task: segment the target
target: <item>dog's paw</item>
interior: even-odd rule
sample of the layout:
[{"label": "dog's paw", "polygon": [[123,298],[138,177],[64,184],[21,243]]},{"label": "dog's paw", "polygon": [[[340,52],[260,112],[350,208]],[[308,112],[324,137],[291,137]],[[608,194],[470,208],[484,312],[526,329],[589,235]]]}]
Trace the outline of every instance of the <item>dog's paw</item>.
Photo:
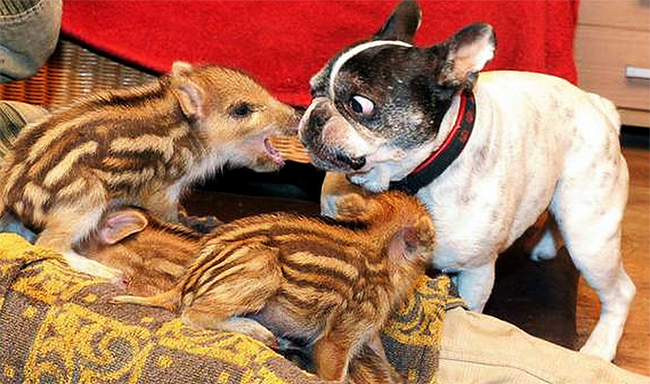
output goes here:
[{"label": "dog's paw", "polygon": [[611,346],[611,344],[607,343],[606,340],[594,338],[593,335],[588,340],[584,346],[580,350],[581,354],[582,353],[601,358],[607,361],[612,361],[616,354],[616,348]]},{"label": "dog's paw", "polygon": [[328,195],[321,198],[320,208],[321,206],[321,215],[326,217],[333,218],[336,216],[336,203],[339,197],[335,195]]}]

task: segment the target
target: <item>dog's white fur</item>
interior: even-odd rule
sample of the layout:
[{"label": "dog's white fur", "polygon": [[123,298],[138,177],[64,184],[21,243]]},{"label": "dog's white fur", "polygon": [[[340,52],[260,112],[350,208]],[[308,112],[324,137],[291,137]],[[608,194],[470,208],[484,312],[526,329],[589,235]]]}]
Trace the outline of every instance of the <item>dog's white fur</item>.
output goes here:
[{"label": "dog's white fur", "polygon": [[[445,271],[458,273],[457,283],[461,295],[474,310],[482,311],[493,286],[495,262],[499,253],[507,248],[548,208],[553,213],[566,246],[577,268],[596,291],[602,303],[600,321],[581,351],[612,360],[636,289],[622,266],[620,247],[621,223],[627,199],[628,169],[619,147],[619,117],[611,102],[594,94],[583,92],[564,80],[551,76],[521,72],[497,71],[481,73],[474,90],[477,108],[474,131],[465,149],[444,173],[417,193],[417,197],[428,207],[436,226],[437,244],[431,260],[433,266]],[[442,141],[450,130],[458,112],[458,99],[454,101],[441,126],[439,136],[414,153],[373,143],[362,145],[364,153],[352,152],[355,156],[366,156],[367,164],[358,174],[349,176],[353,182],[371,191],[385,190],[391,180],[399,180],[426,158]],[[327,173],[322,192],[322,214],[334,216],[334,201],[340,196],[358,188],[350,184],[342,174]],[[548,232],[534,251],[533,259],[546,259],[555,256],[556,244]]]}]

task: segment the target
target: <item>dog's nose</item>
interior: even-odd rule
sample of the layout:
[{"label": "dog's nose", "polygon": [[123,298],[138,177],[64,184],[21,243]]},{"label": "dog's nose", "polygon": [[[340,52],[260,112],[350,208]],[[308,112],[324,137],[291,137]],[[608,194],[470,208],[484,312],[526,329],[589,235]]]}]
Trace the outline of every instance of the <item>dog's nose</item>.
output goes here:
[{"label": "dog's nose", "polygon": [[366,158],[364,157],[359,157],[357,158],[351,158],[351,163],[350,165],[352,169],[356,171],[361,169],[365,166],[366,162]]}]

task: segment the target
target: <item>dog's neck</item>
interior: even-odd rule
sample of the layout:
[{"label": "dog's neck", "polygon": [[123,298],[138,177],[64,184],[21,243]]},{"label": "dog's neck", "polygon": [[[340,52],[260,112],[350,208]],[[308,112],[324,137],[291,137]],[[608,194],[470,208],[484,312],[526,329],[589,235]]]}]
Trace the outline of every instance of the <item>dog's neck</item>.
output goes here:
[{"label": "dog's neck", "polygon": [[429,184],[437,177],[445,171],[461,153],[469,139],[473,128],[476,110],[474,97],[471,91],[466,91],[455,99],[445,116],[451,116],[451,111],[457,110],[455,124],[445,124],[444,119],[437,137],[433,144],[434,151],[408,175],[404,179],[390,183],[390,189],[402,191],[409,194],[414,195],[424,186]]}]

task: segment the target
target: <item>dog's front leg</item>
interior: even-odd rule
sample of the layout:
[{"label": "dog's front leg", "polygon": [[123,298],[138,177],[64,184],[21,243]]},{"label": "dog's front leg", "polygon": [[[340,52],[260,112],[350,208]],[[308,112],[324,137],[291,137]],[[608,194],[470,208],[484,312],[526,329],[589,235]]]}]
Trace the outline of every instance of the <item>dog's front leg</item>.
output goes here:
[{"label": "dog's front leg", "polygon": [[[478,312],[482,312],[485,305],[491,293],[494,284],[495,272],[495,262],[491,262],[474,268],[464,270],[458,273],[456,281],[461,298],[463,298],[471,310]],[[496,255],[491,259],[496,261]]]}]

